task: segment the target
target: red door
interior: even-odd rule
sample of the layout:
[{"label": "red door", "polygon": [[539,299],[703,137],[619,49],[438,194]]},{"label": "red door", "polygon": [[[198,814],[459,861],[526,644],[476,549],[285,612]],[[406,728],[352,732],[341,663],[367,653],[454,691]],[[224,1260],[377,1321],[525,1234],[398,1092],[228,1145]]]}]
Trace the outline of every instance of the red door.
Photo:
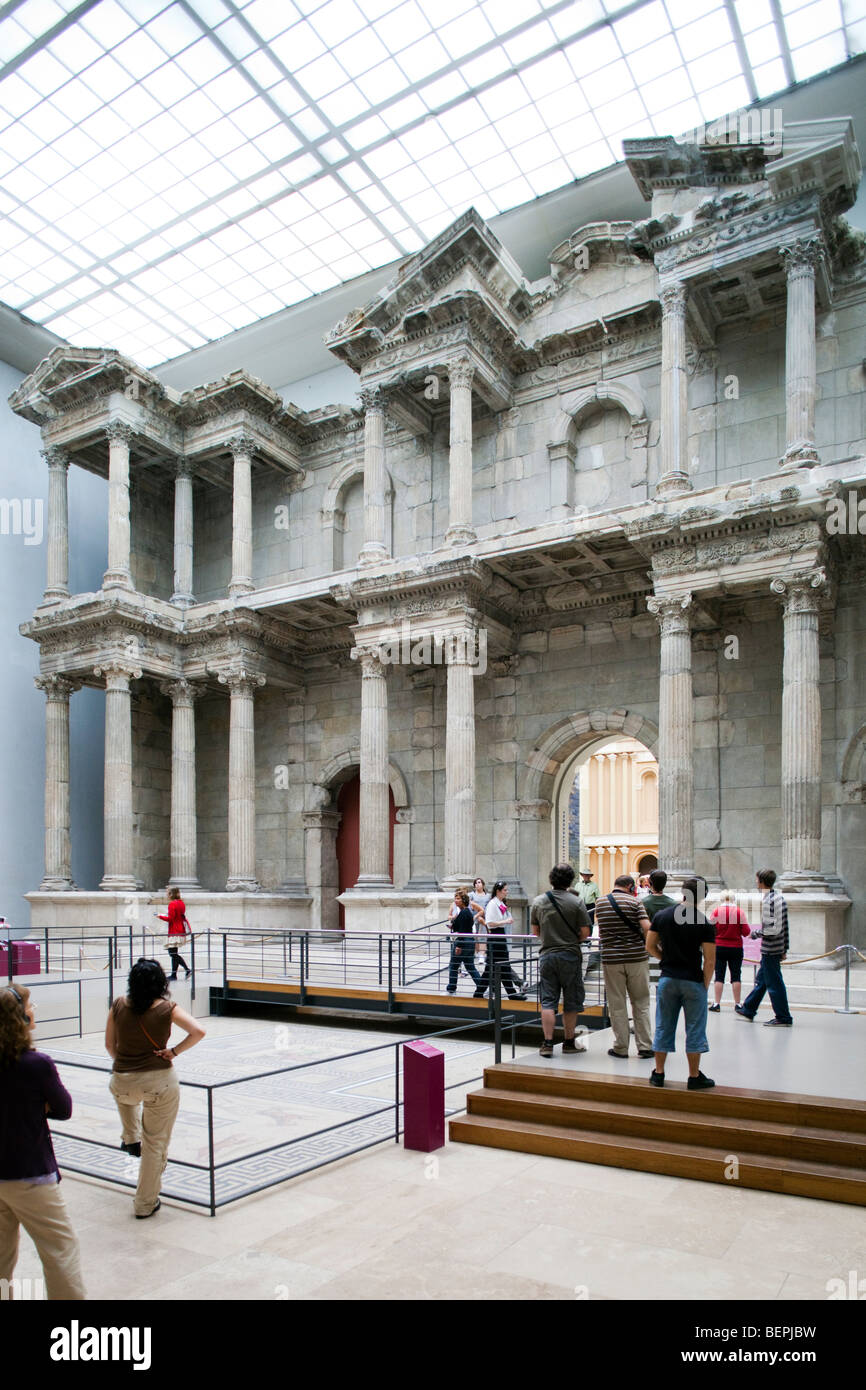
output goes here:
[{"label": "red door", "polygon": [[[360,776],[356,773],[353,778],[343,784],[338,795],[337,808],[341,815],[341,819],[336,838],[336,850],[338,869],[338,886],[340,895],[354,886],[359,876],[360,868],[359,844],[360,806]],[[393,832],[396,821],[396,810],[393,793],[389,787],[389,874],[393,877]],[[339,904],[339,928],[345,929],[343,904]]]}]

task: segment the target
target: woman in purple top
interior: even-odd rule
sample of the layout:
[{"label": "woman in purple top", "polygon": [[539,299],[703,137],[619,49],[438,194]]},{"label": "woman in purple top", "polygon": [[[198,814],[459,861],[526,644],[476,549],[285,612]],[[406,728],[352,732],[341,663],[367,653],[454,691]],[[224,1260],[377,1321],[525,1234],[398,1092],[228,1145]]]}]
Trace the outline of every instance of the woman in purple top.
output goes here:
[{"label": "woman in purple top", "polygon": [[47,1300],[84,1300],[86,1296],[81,1275],[79,1245],[71,1225],[59,1185],[60,1179],[47,1119],[68,1120],[72,1111],[72,1100],[59,1078],[53,1059],[33,1048],[32,1037],[34,1022],[30,992],[23,984],[0,989],[0,1298],[12,1297],[12,1275],[18,1258],[19,1229],[22,1224],[34,1243],[43,1267]]}]

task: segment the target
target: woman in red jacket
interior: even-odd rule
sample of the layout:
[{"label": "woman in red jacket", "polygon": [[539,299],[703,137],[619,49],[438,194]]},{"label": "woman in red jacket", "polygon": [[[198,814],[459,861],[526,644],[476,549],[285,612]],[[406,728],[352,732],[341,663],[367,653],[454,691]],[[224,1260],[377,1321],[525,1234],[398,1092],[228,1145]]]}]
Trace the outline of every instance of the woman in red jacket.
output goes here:
[{"label": "woman in red jacket", "polygon": [[191,971],[185,960],[179,954],[179,947],[185,944],[188,937],[189,927],[185,914],[185,905],[176,886],[168,889],[168,915],[158,914],[159,920],[167,921],[169,942],[167,947],[172,966],[171,980],[178,980],[178,965],[185,969],[185,978],[189,978]]},{"label": "woman in red jacket", "polygon": [[724,985],[726,966],[729,970],[735,1005],[739,1005],[741,996],[741,971],[744,954],[742,940],[750,935],[750,927],[743,913],[736,905],[733,893],[726,892],[721,895],[720,904],[710,913],[710,920],[716,930],[716,953],[714,995],[714,1003],[709,1006],[711,1012],[719,1012]]}]

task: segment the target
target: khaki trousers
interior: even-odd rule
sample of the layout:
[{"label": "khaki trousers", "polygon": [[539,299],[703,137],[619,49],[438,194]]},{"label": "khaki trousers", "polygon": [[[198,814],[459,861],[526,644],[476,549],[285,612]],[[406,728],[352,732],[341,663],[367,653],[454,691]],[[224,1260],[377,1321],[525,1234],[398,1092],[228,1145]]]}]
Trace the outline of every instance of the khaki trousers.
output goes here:
[{"label": "khaki trousers", "polygon": [[147,1216],[154,1210],[159,1196],[161,1180],[167,1161],[168,1146],[179,1105],[180,1091],[176,1074],[173,1067],[167,1069],[111,1074],[110,1087],[121,1118],[123,1143],[142,1143],[138,1185],[134,1199],[134,1211],[137,1216]]},{"label": "khaki trousers", "polygon": [[71,1225],[59,1184],[35,1184],[24,1181],[4,1181],[0,1186],[0,1279],[10,1282],[18,1258],[19,1242],[19,1229],[22,1225],[34,1243],[42,1265],[47,1299],[51,1301],[66,1300],[82,1301],[87,1298],[81,1272],[79,1243]]},{"label": "khaki trousers", "polygon": [[629,1029],[627,999],[631,1000],[635,1030],[635,1040],[639,1051],[651,1051],[653,1040],[650,1024],[650,1004],[649,965],[648,960],[607,964],[603,962],[603,972],[609,1012],[614,1035],[613,1049],[625,1056],[629,1050]]}]

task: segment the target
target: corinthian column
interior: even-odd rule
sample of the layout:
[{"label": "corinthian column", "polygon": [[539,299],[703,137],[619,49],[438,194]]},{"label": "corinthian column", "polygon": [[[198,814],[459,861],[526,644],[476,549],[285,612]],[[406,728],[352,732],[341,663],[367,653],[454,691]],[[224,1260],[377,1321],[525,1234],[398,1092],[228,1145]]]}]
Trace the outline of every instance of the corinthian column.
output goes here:
[{"label": "corinthian column", "polygon": [[771,581],[771,591],[782,596],[784,641],[782,713],[781,786],[782,822],[782,886],[789,891],[827,888],[820,872],[821,834],[821,712],[819,684],[819,606],[827,581],[822,568]]},{"label": "corinthian column", "polygon": [[375,890],[393,887],[389,869],[389,801],[388,702],[385,666],[377,653],[372,651],[361,651],[359,657],[362,675],[361,692],[360,765],[360,833],[359,876],[355,888]]},{"label": "corinthian column", "polygon": [[46,694],[45,816],[45,841],[43,891],[69,891],[75,888],[71,875],[69,736],[69,696],[80,687],[80,682],[58,675],[36,677],[34,684]]},{"label": "corinthian column", "polygon": [[178,458],[176,463],[174,507],[174,590],[171,601],[181,606],[187,606],[194,602],[193,587],[193,487],[191,467],[186,459]]},{"label": "corinthian column", "polygon": [[255,774],[254,693],[265,684],[265,677],[241,668],[219,674],[219,682],[229,687],[230,695],[229,775],[228,806],[228,876],[226,891],[255,892],[260,889],[255,874],[256,853],[255,840]]},{"label": "corinthian column", "polygon": [[646,606],[658,619],[661,631],[659,701],[659,863],[676,885],[694,871],[693,809],[694,805],[693,752],[693,701],[690,617],[691,593],[675,598],[651,597]]},{"label": "corinthian column", "polygon": [[817,385],[815,303],[815,272],[823,254],[823,239],[817,234],[780,248],[779,253],[785,268],[787,280],[786,341],[786,450],[781,462],[783,466],[813,466],[819,462],[815,441],[815,405]]},{"label": "corinthian column", "polygon": [[470,884],[477,872],[476,853],[475,726],[474,679],[475,631],[467,628],[446,643],[447,678],[446,731],[446,785],[444,811],[444,875],[440,886],[447,890]]},{"label": "corinthian column", "polygon": [[132,588],[131,569],[129,466],[130,446],[135,432],[129,425],[113,420],[106,428],[109,450],[108,556],[108,567],[103,579],[103,588],[115,587]]},{"label": "corinthian column", "polygon": [[43,604],[55,603],[69,596],[68,577],[68,457],[61,449],[50,447],[42,452],[48,466],[49,479],[47,513],[46,587],[42,599]]},{"label": "corinthian column", "polygon": [[472,473],[472,385],[474,374],[473,364],[466,356],[449,361],[450,403],[449,511],[449,525],[445,538],[447,543],[454,545],[474,542],[477,538],[472,526],[473,482]]},{"label": "corinthian column", "polygon": [[200,687],[185,679],[160,684],[160,690],[172,700],[172,743],[170,849],[171,873],[169,884],[184,889],[199,888],[197,872],[196,764],[195,757],[195,728],[194,701],[203,692]]},{"label": "corinthian column", "polygon": [[386,541],[386,479],[385,456],[385,397],[381,388],[367,388],[360,393],[365,412],[364,456],[364,542],[359,555],[359,565],[375,564],[388,557]]},{"label": "corinthian column", "polygon": [[229,596],[236,597],[252,592],[254,587],[252,576],[252,484],[251,480],[252,458],[256,443],[250,436],[241,434],[229,440],[228,445],[233,457],[232,559],[231,576],[228,588]]},{"label": "corinthian column", "polygon": [[137,885],[134,873],[133,854],[132,743],[130,680],[141,677],[141,669],[119,661],[109,661],[94,669],[95,676],[104,676],[106,696],[105,719],[104,802],[104,873],[99,887],[106,891],[134,891]]},{"label": "corinthian column", "polygon": [[687,296],[685,284],[675,283],[662,290],[660,296],[662,311],[662,340],[660,438],[661,466],[660,475],[655,491],[658,497],[692,489],[687,469],[688,403],[687,392],[686,339],[685,323]]}]

